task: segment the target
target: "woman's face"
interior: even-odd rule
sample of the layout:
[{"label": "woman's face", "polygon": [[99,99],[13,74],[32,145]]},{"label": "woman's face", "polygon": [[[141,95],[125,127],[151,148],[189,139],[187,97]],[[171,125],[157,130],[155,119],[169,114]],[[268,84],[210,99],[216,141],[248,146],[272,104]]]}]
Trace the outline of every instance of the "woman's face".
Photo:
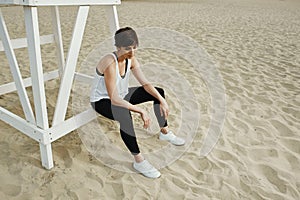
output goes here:
[{"label": "woman's face", "polygon": [[125,47],[120,47],[119,50],[122,56],[123,56],[128,59],[131,59],[134,55],[136,48],[137,48],[136,45],[133,45]]}]

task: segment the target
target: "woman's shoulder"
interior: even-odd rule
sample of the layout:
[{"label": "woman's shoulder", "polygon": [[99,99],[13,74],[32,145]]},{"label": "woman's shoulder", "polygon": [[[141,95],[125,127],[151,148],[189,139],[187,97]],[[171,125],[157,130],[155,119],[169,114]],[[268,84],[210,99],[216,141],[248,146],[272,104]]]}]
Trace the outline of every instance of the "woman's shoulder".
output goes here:
[{"label": "woman's shoulder", "polygon": [[104,56],[100,59],[100,60],[97,66],[97,68],[102,74],[108,67],[112,66],[115,66],[115,60],[113,55],[112,54],[108,54]]},{"label": "woman's shoulder", "polygon": [[115,59],[113,55],[111,54],[106,54],[100,61],[100,63],[107,64],[105,65],[110,65],[115,64]]}]

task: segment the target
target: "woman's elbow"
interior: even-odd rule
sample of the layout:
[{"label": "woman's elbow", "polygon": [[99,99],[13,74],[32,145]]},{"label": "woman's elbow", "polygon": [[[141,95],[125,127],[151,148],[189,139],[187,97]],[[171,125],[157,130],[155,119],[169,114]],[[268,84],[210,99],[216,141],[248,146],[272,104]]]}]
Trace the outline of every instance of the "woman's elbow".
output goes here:
[{"label": "woman's elbow", "polygon": [[113,96],[110,97],[111,103],[113,105],[119,105],[120,101],[119,97]]},{"label": "woman's elbow", "polygon": [[143,86],[146,90],[146,88],[152,85],[148,82],[144,82],[146,83],[142,83],[142,88]]},{"label": "woman's elbow", "polygon": [[111,98],[110,96],[111,103],[112,105],[116,105],[118,101],[117,102],[116,98]]}]

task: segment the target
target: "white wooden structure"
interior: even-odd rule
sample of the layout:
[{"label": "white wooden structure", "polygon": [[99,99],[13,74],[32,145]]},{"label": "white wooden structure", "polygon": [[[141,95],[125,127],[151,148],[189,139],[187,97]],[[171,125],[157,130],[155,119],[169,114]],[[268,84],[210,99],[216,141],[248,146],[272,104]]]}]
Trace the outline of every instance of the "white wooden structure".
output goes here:
[{"label": "white wooden structure", "polygon": [[[10,39],[4,19],[0,8],[0,36],[2,43],[0,41],[0,51],[4,51],[8,59],[10,68],[14,82],[5,84],[0,86],[0,95],[12,92],[17,91],[25,115],[25,119],[16,115],[0,106],[0,119],[9,124],[28,136],[40,143],[41,162],[44,167],[50,170],[53,166],[53,161],[51,143],[83,125],[87,123],[95,118],[94,111],[89,109],[68,119],[65,118],[72,85],[74,78],[78,78],[78,80],[90,82],[91,77],[76,72],[77,61],[90,6],[95,5],[106,6],[111,31],[112,35],[119,27],[116,5],[120,4],[121,0],[0,0],[0,6],[18,6],[23,6],[27,37],[20,39]],[[61,30],[58,6],[78,6],[78,12],[68,53],[66,60],[64,56]],[[49,127],[45,93],[44,82],[53,79],[57,78],[61,75],[61,81],[55,110],[51,127]],[[58,52],[57,56],[58,62],[58,69],[49,73],[43,73],[40,45],[55,42]],[[44,36],[40,36],[39,32],[38,15],[37,11],[39,6],[49,6],[52,10],[52,21],[54,34]],[[31,77],[23,79],[20,72],[14,49],[28,47]],[[30,103],[25,87],[32,86],[34,101],[34,113]]]}]

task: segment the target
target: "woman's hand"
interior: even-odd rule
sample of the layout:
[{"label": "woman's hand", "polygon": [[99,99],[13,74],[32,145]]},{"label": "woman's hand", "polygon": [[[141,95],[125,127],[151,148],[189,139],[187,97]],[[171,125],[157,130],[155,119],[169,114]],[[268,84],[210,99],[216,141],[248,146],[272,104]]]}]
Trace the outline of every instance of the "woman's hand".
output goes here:
[{"label": "woman's hand", "polygon": [[143,121],[144,122],[144,126],[143,126],[146,130],[150,125],[150,118],[148,114],[145,110],[142,110],[140,114]]},{"label": "woman's hand", "polygon": [[169,112],[169,108],[167,103],[165,99],[163,99],[160,103],[160,112],[161,116],[162,116],[166,117],[164,118],[167,119]]}]

